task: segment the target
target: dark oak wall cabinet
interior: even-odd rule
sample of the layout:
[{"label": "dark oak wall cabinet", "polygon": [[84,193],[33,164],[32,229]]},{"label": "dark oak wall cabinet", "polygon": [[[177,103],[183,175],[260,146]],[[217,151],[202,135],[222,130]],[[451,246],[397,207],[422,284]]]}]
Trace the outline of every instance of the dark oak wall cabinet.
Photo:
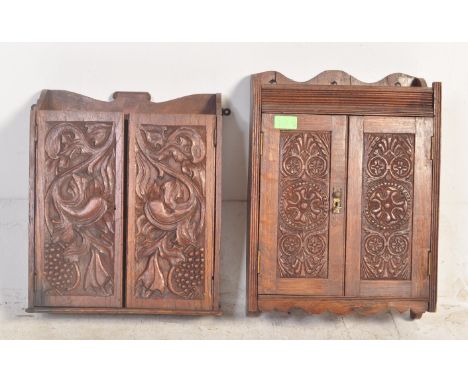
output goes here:
[{"label": "dark oak wall cabinet", "polygon": [[195,95],[161,103],[151,103],[149,93],[115,92],[113,102],[103,102],[65,91],[45,90],[31,110],[30,159],[29,312],[172,314],[219,314],[219,256],[221,177],[221,95]]},{"label": "dark oak wall cabinet", "polygon": [[248,269],[248,312],[252,313],[272,310],[287,311],[298,308],[310,313],[330,312],[344,314],[355,311],[368,315],[393,308],[401,312],[410,310],[412,318],[419,318],[426,311],[435,311],[436,305],[439,178],[440,159],[441,83],[435,83],[430,87],[421,79],[402,74],[393,74],[376,83],[366,84],[341,71],[327,71],[304,83],[295,82],[276,72],[259,73],[252,77],[251,153],[250,157]]}]

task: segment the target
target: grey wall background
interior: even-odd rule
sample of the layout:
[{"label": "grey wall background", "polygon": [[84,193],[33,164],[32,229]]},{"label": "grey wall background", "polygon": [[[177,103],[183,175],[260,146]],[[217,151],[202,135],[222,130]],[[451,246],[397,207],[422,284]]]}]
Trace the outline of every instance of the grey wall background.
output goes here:
[{"label": "grey wall background", "polygon": [[[0,44],[0,168],[0,290],[25,290],[27,277],[27,211],[29,110],[43,88],[68,90],[106,101],[115,90],[150,91],[154,101],[163,101],[194,93],[222,93],[224,107],[231,107],[232,115],[224,119],[223,186],[223,198],[227,201],[244,201],[247,193],[248,135],[250,107],[250,74],[268,70],[277,70],[295,80],[304,81],[327,69],[341,69],[364,81],[374,82],[393,72],[402,72],[425,78],[428,82],[439,81],[443,82],[443,116],[439,294],[450,299],[468,300],[468,202],[466,197],[468,166],[466,143],[468,139],[468,78],[465,73],[468,66],[468,44],[260,44],[254,43],[172,44]],[[235,248],[242,251],[244,246],[236,243]],[[224,232],[224,237],[229,237],[229,232]]]}]

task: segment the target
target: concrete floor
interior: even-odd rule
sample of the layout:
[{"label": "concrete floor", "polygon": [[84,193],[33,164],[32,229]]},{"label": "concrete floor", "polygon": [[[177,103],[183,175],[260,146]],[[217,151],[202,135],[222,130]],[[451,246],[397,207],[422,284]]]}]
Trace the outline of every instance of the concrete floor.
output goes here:
[{"label": "concrete floor", "polygon": [[[27,201],[0,204],[0,247],[2,251],[2,266],[22,266],[22,271],[12,280],[4,270],[0,274],[4,279],[0,281],[0,339],[468,339],[468,304],[440,297],[437,313],[426,313],[421,320],[411,321],[409,315],[391,312],[372,317],[362,317],[354,315],[340,317],[329,314],[310,316],[297,312],[290,314],[274,313],[251,317],[245,317],[245,234],[246,202],[227,202],[223,204],[222,267],[222,307],[225,315],[220,317],[134,316],[74,316],[25,313],[27,290],[20,286],[25,285],[26,275],[27,232],[26,219],[6,220],[10,213],[20,217],[27,212]],[[24,256],[18,263],[17,256]],[[19,278],[21,283],[13,282]]]}]

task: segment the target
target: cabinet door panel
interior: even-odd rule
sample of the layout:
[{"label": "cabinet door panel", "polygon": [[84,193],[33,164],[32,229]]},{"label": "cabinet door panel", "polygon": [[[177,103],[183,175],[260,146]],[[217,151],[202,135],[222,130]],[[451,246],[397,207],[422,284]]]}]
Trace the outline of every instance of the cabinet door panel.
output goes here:
[{"label": "cabinet door panel", "polygon": [[[297,131],[274,129],[274,115],[264,114],[262,118],[263,149],[261,161],[260,191],[259,256],[259,294],[321,295],[344,295],[344,252],[346,176],[346,144],[347,118],[343,116],[325,116],[303,115],[298,116]],[[337,213],[331,213],[334,191],[341,191],[342,209]]]},{"label": "cabinet door panel", "polygon": [[213,246],[215,185],[215,155],[213,135],[216,124],[215,116],[204,116],[132,114],[130,118],[129,135],[129,154],[127,264],[127,307],[134,308],[185,309],[204,310],[212,309],[212,283],[214,250]]},{"label": "cabinet door panel", "polygon": [[350,117],[350,125],[348,193],[346,288],[346,296],[368,296],[425,298],[428,294],[427,262],[430,245],[431,165],[430,151],[432,131],[432,118]]},{"label": "cabinet door panel", "polygon": [[37,118],[38,137],[37,142],[36,209],[35,238],[35,306],[86,307],[120,307],[122,303],[122,190],[123,114],[117,113],[39,111]]}]

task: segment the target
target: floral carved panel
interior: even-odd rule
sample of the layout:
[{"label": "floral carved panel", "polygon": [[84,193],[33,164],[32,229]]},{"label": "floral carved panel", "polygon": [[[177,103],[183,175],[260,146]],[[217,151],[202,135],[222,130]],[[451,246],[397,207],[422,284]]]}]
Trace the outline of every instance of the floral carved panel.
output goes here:
[{"label": "floral carved panel", "polygon": [[329,209],[330,148],[331,132],[311,132],[281,132],[280,138],[279,212],[278,223],[278,273],[281,278],[327,278],[328,272],[328,231]]},{"label": "floral carved panel", "polygon": [[361,261],[361,280],[411,280],[411,251],[414,159],[414,134],[380,134],[366,133],[364,137],[363,168],[363,186],[362,203],[363,207],[362,226]]},{"label": "floral carved panel", "polygon": [[165,126],[149,124],[139,124],[136,133],[135,159],[136,171],[135,190],[136,200],[135,211],[136,221],[134,293],[137,298],[148,299],[169,298],[193,300],[203,299],[205,292],[205,216],[206,212],[205,187],[206,155],[206,132],[204,126]]},{"label": "floral carved panel", "polygon": [[50,295],[89,296],[109,297],[115,295],[114,274],[115,220],[116,154],[115,126],[114,122],[47,122],[44,146],[44,213],[45,223],[43,227],[44,243],[43,276],[45,284],[45,293]]}]

